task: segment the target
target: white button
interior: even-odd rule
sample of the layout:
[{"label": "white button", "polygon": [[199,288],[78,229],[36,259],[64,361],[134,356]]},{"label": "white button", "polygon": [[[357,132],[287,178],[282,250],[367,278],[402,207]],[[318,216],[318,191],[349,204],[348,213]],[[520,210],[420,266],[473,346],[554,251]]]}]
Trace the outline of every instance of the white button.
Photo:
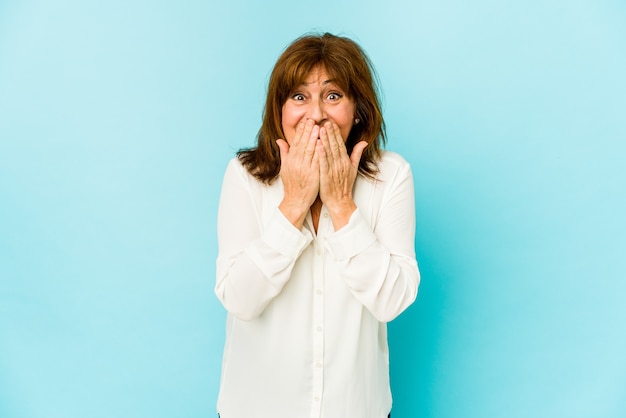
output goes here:
[{"label": "white button", "polygon": [[321,362],[317,362],[316,365],[317,368],[321,368],[322,367],[322,363]]},{"label": "white button", "polygon": [[324,213],[323,216],[324,218],[328,218],[329,214],[328,216],[328,213]]},{"label": "white button", "polygon": [[320,397],[317,396],[313,399],[317,402],[321,401],[320,400]]},{"label": "white button", "polygon": [[322,293],[322,290],[321,289],[317,289],[316,293],[319,295],[323,294]]},{"label": "white button", "polygon": [[316,330],[319,332],[323,331],[322,330],[322,326],[317,326]]},{"label": "white button", "polygon": [[322,254],[322,252],[319,248],[318,250],[317,248],[316,253],[318,256]]}]

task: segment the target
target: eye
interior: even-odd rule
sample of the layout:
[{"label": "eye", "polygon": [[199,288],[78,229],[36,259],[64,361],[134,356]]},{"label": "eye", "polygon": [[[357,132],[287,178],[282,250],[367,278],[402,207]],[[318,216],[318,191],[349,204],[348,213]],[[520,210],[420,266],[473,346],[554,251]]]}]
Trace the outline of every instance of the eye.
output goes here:
[{"label": "eye", "polygon": [[303,94],[299,93],[296,93],[291,96],[292,99],[297,101],[301,101],[305,100],[305,96]]},{"label": "eye", "polygon": [[340,99],[340,98],[344,96],[341,93],[337,92],[332,92],[328,94],[327,99],[331,101],[335,101]]}]

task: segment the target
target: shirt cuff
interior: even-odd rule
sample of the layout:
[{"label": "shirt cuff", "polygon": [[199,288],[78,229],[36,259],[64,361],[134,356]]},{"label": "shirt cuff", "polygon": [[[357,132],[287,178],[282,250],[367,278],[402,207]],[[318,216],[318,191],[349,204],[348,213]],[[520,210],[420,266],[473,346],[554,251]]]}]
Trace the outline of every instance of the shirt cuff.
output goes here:
[{"label": "shirt cuff", "polygon": [[363,251],[376,241],[376,237],[367,223],[360,213],[358,207],[351,216],[347,225],[330,235],[326,239],[326,245],[329,250],[336,260],[344,260],[355,256]]},{"label": "shirt cuff", "polygon": [[308,230],[301,231],[294,227],[286,218],[277,207],[274,213],[270,219],[261,238],[268,246],[290,259],[294,259],[298,257],[306,246],[314,239]]}]

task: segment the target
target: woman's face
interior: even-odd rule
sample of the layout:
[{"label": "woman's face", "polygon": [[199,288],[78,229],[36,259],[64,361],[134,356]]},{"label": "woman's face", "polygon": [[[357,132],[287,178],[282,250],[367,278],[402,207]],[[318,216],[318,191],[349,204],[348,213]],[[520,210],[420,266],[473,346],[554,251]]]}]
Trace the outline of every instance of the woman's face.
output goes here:
[{"label": "woman's face", "polygon": [[294,89],[282,107],[282,126],[286,141],[291,144],[294,137],[298,123],[303,120],[311,119],[321,126],[327,121],[336,123],[339,127],[344,143],[347,139],[355,119],[355,105],[352,99],[328,77],[324,68],[320,66],[314,68],[307,77],[304,83]]}]

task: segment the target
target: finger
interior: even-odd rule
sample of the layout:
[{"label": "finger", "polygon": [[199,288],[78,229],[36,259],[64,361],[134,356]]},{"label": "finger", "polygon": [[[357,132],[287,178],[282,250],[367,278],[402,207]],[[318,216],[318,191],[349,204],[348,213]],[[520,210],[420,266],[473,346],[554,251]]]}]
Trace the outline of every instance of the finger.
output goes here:
[{"label": "finger", "polygon": [[[323,146],[320,140],[316,140],[313,161],[312,160],[312,165],[313,169],[318,171],[318,174],[321,168],[322,160],[323,158],[325,161],[325,154]],[[327,164],[326,160],[323,164]]]},{"label": "finger", "polygon": [[366,141],[361,141],[355,145],[352,152],[350,156],[350,160],[353,166],[356,168],[359,166],[359,163],[362,156],[363,151],[364,151],[368,144]]},{"label": "finger", "polygon": [[307,142],[315,125],[314,121],[310,119],[306,119],[301,121],[298,126],[294,140],[294,146],[302,149],[306,148]]},{"label": "finger", "polygon": [[320,128],[320,141],[324,151],[324,157],[327,161],[327,165],[331,165],[334,160],[334,156],[332,152],[332,147],[328,133],[328,124],[324,127]]},{"label": "finger", "polygon": [[315,152],[317,140],[319,136],[320,132],[320,126],[314,125],[311,130],[308,137],[306,144],[305,143],[304,155],[307,161],[310,161],[313,157]]},{"label": "finger", "polygon": [[305,121],[301,121],[297,124],[295,134],[291,142],[292,147],[293,146],[297,146],[300,141],[304,131],[305,127]]},{"label": "finger", "polygon": [[320,176],[322,176],[328,171],[329,167],[328,155],[325,149],[325,147],[322,141],[318,140],[316,143],[315,155],[316,155],[317,162],[319,166]]},{"label": "finger", "polygon": [[329,130],[331,133],[332,140],[331,142],[331,146],[334,152],[333,156],[336,158],[348,157],[344,139],[342,138],[340,130],[337,124],[333,123],[332,124]]},{"label": "finger", "polygon": [[287,155],[289,151],[289,146],[287,142],[283,139],[277,139],[276,142],[279,148],[281,159],[281,161],[285,161],[284,160]]}]

